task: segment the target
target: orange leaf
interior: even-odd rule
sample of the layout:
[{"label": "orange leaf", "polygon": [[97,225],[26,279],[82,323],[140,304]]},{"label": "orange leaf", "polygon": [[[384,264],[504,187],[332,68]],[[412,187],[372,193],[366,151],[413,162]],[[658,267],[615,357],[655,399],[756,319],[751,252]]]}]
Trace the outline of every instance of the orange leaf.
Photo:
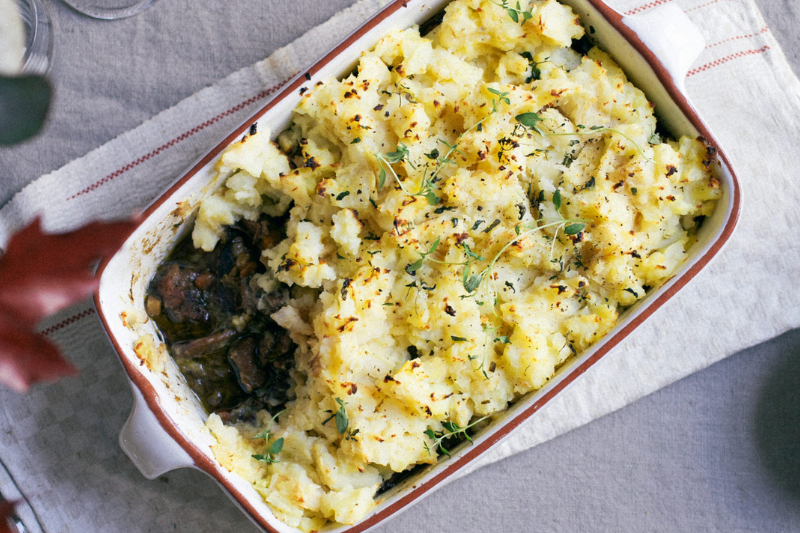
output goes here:
[{"label": "orange leaf", "polygon": [[34,330],[35,326],[42,318],[84,298],[94,291],[100,281],[93,273],[93,265],[100,259],[115,252],[137,225],[135,221],[114,222],[110,223],[94,222],[77,230],[62,234],[42,234],[40,220],[36,220],[11,238],[5,255],[0,258],[0,381],[18,391],[25,391],[31,385],[39,381],[53,381],[64,375],[75,374],[75,368],[61,356],[56,346]]},{"label": "orange leaf", "polygon": [[14,508],[15,502],[0,501],[0,533],[18,533],[17,528],[11,525],[12,523],[12,517],[14,514]]}]

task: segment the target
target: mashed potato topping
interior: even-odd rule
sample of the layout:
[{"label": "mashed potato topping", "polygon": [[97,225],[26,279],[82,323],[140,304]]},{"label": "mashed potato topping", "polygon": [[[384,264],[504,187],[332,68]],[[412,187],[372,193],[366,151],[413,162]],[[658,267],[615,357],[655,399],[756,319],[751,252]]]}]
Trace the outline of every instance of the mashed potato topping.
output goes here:
[{"label": "mashed potato topping", "polygon": [[193,234],[195,247],[212,251],[225,227],[240,219],[288,213],[287,238],[262,254],[267,270],[257,281],[265,292],[280,283],[291,286],[290,303],[271,316],[297,343],[294,397],[282,414],[262,412],[255,424],[224,425],[215,414],[206,423],[218,442],[213,451],[222,465],[249,480],[281,521],[310,532],[330,521],[352,524],[366,515],[383,480],[418,464],[437,462],[440,439],[503,409],[521,396],[546,384],[562,362],[592,345],[614,326],[619,313],[675,274],[695,238],[696,225],[713,210],[721,192],[709,169],[713,156],[702,142],[687,138],[661,143],[650,104],[607,54],[594,47],[585,57],[568,47],[584,33],[574,12],[554,0],[522,2],[532,16],[515,22],[506,10],[487,0],[455,0],[439,26],[423,38],[416,27],[391,33],[362,55],[356,72],[341,80],[330,79],[305,92],[288,128],[273,143],[265,128],[228,148],[217,166],[226,183],[201,205]]}]

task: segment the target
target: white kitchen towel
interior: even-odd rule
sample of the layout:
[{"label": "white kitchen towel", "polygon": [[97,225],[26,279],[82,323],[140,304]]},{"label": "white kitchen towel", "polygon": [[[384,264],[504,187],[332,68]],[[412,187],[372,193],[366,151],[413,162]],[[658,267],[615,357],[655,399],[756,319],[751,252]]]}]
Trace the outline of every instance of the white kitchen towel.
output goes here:
[{"label": "white kitchen towel", "polygon": [[[800,166],[800,85],[752,0],[608,0],[622,14],[635,15],[671,2],[682,8],[702,31],[708,45],[686,79],[689,96],[729,155],[742,183],[743,211],[737,232],[717,259],[638,330],[506,440],[474,463],[472,470],[527,449],[610,412],[733,353],[800,325],[800,304],[791,285],[800,277],[800,245],[792,233],[800,221],[800,187],[793,175]],[[144,482],[116,445],[116,438],[131,402],[125,379],[89,301],[49,318],[42,328],[81,370],[80,376],[20,396],[0,388],[0,493],[26,495],[21,513],[33,532],[166,531],[179,522],[183,530],[231,532],[241,529],[243,520],[234,507],[215,504],[222,497],[211,483],[199,483],[197,472],[175,472],[160,482]],[[95,218],[110,218],[145,206],[195,160],[262,105],[314,57],[319,57],[380,7],[380,0],[363,0],[261,62],[240,71],[190,97],[138,127],[68,165],[31,183],[0,211],[0,246],[19,227],[40,212],[48,230],[67,230]],[[135,519],[143,515],[157,517],[145,527]],[[193,506],[187,510],[182,497],[191,491]]]}]

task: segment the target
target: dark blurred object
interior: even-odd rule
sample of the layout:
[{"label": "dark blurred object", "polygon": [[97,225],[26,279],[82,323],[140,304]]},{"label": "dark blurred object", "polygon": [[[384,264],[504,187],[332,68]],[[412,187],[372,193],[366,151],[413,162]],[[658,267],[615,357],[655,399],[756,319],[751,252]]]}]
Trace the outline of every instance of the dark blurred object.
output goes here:
[{"label": "dark blurred object", "polygon": [[780,359],[774,366],[769,376],[762,386],[756,406],[755,417],[756,436],[759,454],[764,465],[777,485],[800,501],[800,346],[796,345],[780,354]]},{"label": "dark blurred object", "polygon": [[33,136],[42,129],[49,110],[52,96],[52,89],[49,82],[43,76],[24,76],[12,77],[0,76],[0,145],[7,145],[21,142]]}]

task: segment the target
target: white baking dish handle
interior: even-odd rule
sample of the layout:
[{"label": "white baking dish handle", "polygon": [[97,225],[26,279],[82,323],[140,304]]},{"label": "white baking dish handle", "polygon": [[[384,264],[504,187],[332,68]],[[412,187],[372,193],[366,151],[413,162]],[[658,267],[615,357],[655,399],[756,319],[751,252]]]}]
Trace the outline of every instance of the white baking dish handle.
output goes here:
[{"label": "white baking dish handle", "polygon": [[132,411],[127,421],[120,432],[119,443],[125,453],[144,476],[148,479],[154,479],[167,472],[175,469],[194,466],[194,461],[174,440],[163,428],[145,401],[138,387],[133,384],[134,402]]},{"label": "white baking dish handle", "polygon": [[642,41],[660,61],[674,81],[679,90],[686,96],[685,81],[686,76],[691,66],[705,48],[705,40],[698,28],[677,5],[670,3],[641,14],[623,17],[622,22],[637,34]]}]

